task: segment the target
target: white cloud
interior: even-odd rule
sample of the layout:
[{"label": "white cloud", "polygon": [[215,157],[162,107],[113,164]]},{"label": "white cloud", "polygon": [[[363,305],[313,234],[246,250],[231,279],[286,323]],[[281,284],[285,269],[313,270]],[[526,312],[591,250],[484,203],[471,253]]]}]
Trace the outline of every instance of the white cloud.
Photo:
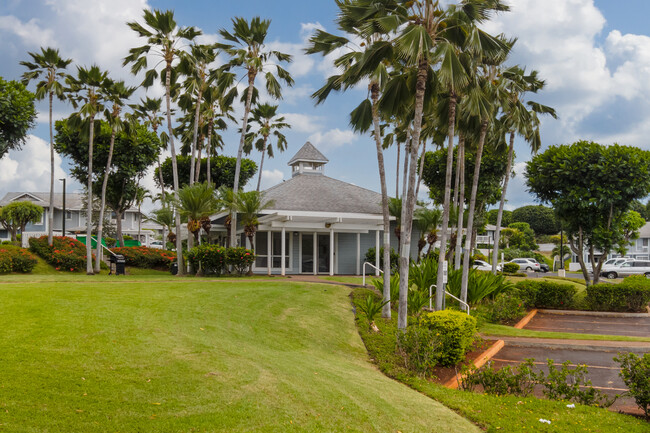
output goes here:
[{"label": "white cloud", "polygon": [[334,149],[342,146],[348,144],[355,142],[359,137],[350,130],[342,130],[335,128],[323,133],[317,132],[309,136],[308,140],[322,151]]},{"label": "white cloud", "polygon": [[57,44],[52,29],[43,29],[38,19],[32,19],[27,22],[22,22],[14,16],[9,15],[7,16],[0,16],[0,32],[5,31],[15,34],[29,45],[34,46],[50,46]]},{"label": "white cloud", "polygon": [[[269,188],[283,181],[284,177],[284,173],[279,170],[276,169],[272,170],[263,170],[262,175],[260,190],[264,190]],[[250,185],[256,185],[256,180],[254,183],[251,179]]]},{"label": "white cloud", "polygon": [[312,133],[316,130],[321,129],[321,118],[314,116],[307,115],[298,113],[282,113],[281,115],[285,117],[286,122],[290,124],[293,131],[301,132],[306,133]]},{"label": "white cloud", "polygon": [[527,191],[524,174],[525,172],[526,162],[519,162],[514,164],[513,169],[515,176],[510,179],[506,196],[506,203],[504,207],[507,210],[513,210],[519,207],[532,204],[535,204],[534,199]]}]

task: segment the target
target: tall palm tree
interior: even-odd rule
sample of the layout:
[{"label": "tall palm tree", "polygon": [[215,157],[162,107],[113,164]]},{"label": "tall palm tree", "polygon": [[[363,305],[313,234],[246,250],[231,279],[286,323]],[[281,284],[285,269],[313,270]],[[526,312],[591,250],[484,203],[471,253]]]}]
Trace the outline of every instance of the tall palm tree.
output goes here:
[{"label": "tall palm tree", "polygon": [[28,72],[23,73],[22,80],[26,84],[35,79],[44,78],[37,83],[35,96],[39,100],[44,99],[47,95],[49,99],[49,120],[50,142],[50,194],[49,198],[50,206],[50,210],[48,214],[48,245],[53,245],[53,231],[54,173],[53,121],[52,115],[53,111],[53,99],[55,95],[60,100],[65,100],[65,90],[61,82],[65,77],[64,69],[72,62],[72,59],[62,59],[57,48],[41,48],[41,53],[28,53],[32,58],[32,62],[21,61],[20,64],[28,68]]},{"label": "tall palm tree", "polygon": [[214,189],[207,183],[196,183],[184,187],[178,191],[178,206],[182,217],[187,218],[187,227],[189,232],[193,234],[195,241],[198,242],[199,233],[202,226],[201,221],[203,218],[208,217],[216,212],[218,208],[218,203],[214,193]]},{"label": "tall palm tree", "polygon": [[241,215],[241,222],[246,236],[249,240],[252,249],[254,250],[254,240],[253,240],[259,224],[258,217],[261,211],[274,205],[274,200],[265,200],[263,192],[255,191],[249,191],[247,192],[241,191],[235,195],[235,205],[236,211]]},{"label": "tall palm tree", "polygon": [[227,125],[224,119],[235,120],[230,113],[232,110],[232,101],[224,97],[219,88],[215,87],[209,87],[204,95],[204,106],[202,115],[205,120],[207,141],[206,151],[207,163],[206,175],[208,184],[212,183],[211,174],[211,159],[216,153],[216,149],[222,149],[224,145],[222,136],[215,131],[227,129]]},{"label": "tall palm tree", "polygon": [[[247,90],[242,124],[240,141],[237,155],[233,188],[236,193],[239,189],[239,179],[242,155],[247,129],[249,115],[253,101],[256,77],[267,69],[265,74],[266,88],[269,95],[277,100],[281,98],[281,86],[274,74],[268,70],[271,62],[292,62],[292,56],[278,51],[266,50],[265,41],[270,24],[270,20],[263,20],[259,17],[252,18],[250,22],[238,16],[232,19],[233,28],[232,33],[224,29],[219,30],[219,34],[227,41],[234,45],[223,44],[219,45],[230,57],[229,62],[222,69],[228,73],[222,75],[221,83],[222,87],[232,85],[236,75],[230,71],[242,67],[247,78]],[[276,64],[275,66],[277,77],[283,81],[288,86],[292,86],[294,82],[289,72]],[[233,229],[230,236],[231,245],[236,246],[236,240],[237,215],[233,213],[231,217]]]},{"label": "tall palm tree", "polygon": [[[174,192],[176,197],[179,189],[178,172],[171,116],[171,97],[172,77],[175,85],[175,78],[176,74],[175,67],[181,52],[183,43],[194,40],[201,32],[193,27],[178,27],[175,20],[173,11],[169,10],[163,12],[156,9],[152,11],[145,9],[142,14],[147,27],[135,22],[130,22],[126,24],[140,36],[147,39],[147,44],[129,50],[129,55],[124,59],[123,66],[132,63],[131,73],[136,74],[148,68],[148,56],[153,55],[162,59],[153,68],[146,71],[145,78],[142,84],[146,88],[150,87],[159,76],[158,65],[162,63],[164,67],[160,75],[164,79],[168,133],[172,162]],[[182,255],[181,222],[180,215],[176,214],[176,226],[177,236],[176,240],[178,269],[178,275],[183,276]]]},{"label": "tall palm tree", "polygon": [[538,79],[538,72],[534,70],[527,76],[525,70],[518,66],[514,66],[504,71],[503,76],[507,80],[505,86],[507,94],[506,101],[502,108],[504,114],[502,121],[509,130],[509,139],[508,160],[497,217],[492,265],[492,273],[495,274],[498,261],[499,243],[503,211],[511,170],[514,151],[514,142],[516,133],[523,136],[530,146],[533,153],[537,152],[542,144],[539,132],[539,120],[537,114],[549,114],[554,118],[558,118],[554,109],[550,107],[530,101],[526,103],[529,109],[523,104],[524,94],[528,92],[536,93],[544,87],[545,81]]},{"label": "tall palm tree", "polygon": [[[173,232],[173,228],[175,223],[175,219],[174,212],[170,207],[163,202],[163,206],[160,208],[152,211],[151,215],[147,216],[147,219],[156,223],[163,227],[162,239],[165,250],[167,242],[174,242],[171,238],[175,236]],[[169,230],[168,236],[165,236],[165,229]]]},{"label": "tall palm tree", "polygon": [[[230,242],[231,238],[231,232],[233,228],[232,221],[232,215],[237,212],[236,201],[236,195],[233,189],[223,185],[217,190],[217,207],[222,210],[228,212],[228,214],[225,219],[224,223],[227,233],[227,237]],[[231,243],[228,246],[236,246]]]},{"label": "tall palm tree", "polygon": [[258,179],[256,192],[257,190],[259,193],[265,156],[267,153],[270,159],[274,156],[273,145],[269,142],[269,138],[272,134],[276,139],[276,149],[282,152],[286,149],[287,143],[286,136],[279,131],[285,128],[291,128],[290,124],[286,123],[283,116],[276,117],[278,106],[265,103],[256,106],[251,113],[252,115],[251,122],[257,125],[256,130],[250,133],[247,139],[246,147],[245,151],[250,152],[254,140],[256,149],[262,153],[260,162]]},{"label": "tall palm tree", "polygon": [[101,90],[106,101],[113,104],[111,109],[105,110],[105,116],[111,128],[111,134],[108,157],[104,174],[101,192],[101,200],[97,231],[97,240],[94,273],[100,273],[100,264],[103,253],[102,248],[103,224],[106,201],[106,192],[109,176],[111,169],[114,146],[116,135],[123,127],[122,121],[120,115],[125,102],[134,92],[136,88],[126,86],[124,81],[115,81],[107,80],[106,84]]},{"label": "tall palm tree", "polygon": [[430,253],[438,237],[437,234],[438,227],[441,222],[442,211],[439,209],[432,209],[423,207],[415,211],[415,224],[420,234],[420,238],[418,242],[418,260],[420,260],[422,251],[427,244],[429,245],[428,255]]},{"label": "tall palm tree", "polygon": [[92,192],[93,178],[93,153],[95,117],[103,111],[105,98],[101,90],[107,87],[109,81],[107,77],[108,73],[100,69],[96,64],[89,68],[77,67],[77,77],[69,75],[65,79],[69,87],[70,99],[75,109],[80,107],[78,112],[73,114],[72,119],[73,123],[87,124],[89,133],[88,138],[87,207],[87,232],[86,236],[87,274],[94,274],[92,259],[92,249],[91,245],[93,196]]},{"label": "tall palm tree", "polygon": [[[162,124],[164,119],[160,113],[161,111],[162,99],[158,98],[151,98],[147,97],[145,100],[141,98],[139,104],[133,104],[129,105],[133,111],[135,116],[144,120],[145,124],[149,126],[165,146],[168,141],[168,135],[163,132],[159,137],[158,129]],[[162,196],[165,196],[165,191],[160,160],[160,156],[158,156],[157,164],[158,166],[159,177],[158,181],[160,185]]]}]

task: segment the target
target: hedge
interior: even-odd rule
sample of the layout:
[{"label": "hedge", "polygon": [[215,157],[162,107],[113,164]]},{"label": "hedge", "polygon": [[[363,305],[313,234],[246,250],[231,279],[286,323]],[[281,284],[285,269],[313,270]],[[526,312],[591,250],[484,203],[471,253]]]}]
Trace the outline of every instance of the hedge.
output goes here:
[{"label": "hedge", "polygon": [[86,246],[78,240],[67,237],[54,237],[52,246],[48,245],[47,236],[42,236],[41,238],[29,238],[30,250],[42,258],[47,262],[58,270],[73,272],[83,269],[86,265]]},{"label": "hedge", "polygon": [[219,275],[226,269],[226,247],[213,244],[203,244],[189,250],[186,254],[187,259],[194,269],[201,269],[204,274],[210,274]]},{"label": "hedge", "polygon": [[520,297],[528,309],[529,308],[572,309],[575,305],[575,296],[578,290],[574,285],[558,283],[547,281],[526,280],[516,283],[515,287],[518,289]]},{"label": "hedge", "polygon": [[633,276],[625,278],[620,284],[614,284],[604,283],[593,285],[587,288],[586,303],[592,310],[601,311],[624,312],[645,312],[650,301],[650,281],[644,276]]},{"label": "hedge", "polygon": [[174,252],[160,249],[150,248],[142,246],[136,247],[124,247],[112,248],[111,251],[115,254],[124,256],[126,261],[126,265],[139,268],[155,269],[164,270],[169,270],[172,263],[176,261],[176,253]]},{"label": "hedge", "polygon": [[31,253],[27,250],[13,245],[2,245],[0,248],[0,273],[18,272],[19,273],[30,273],[38,262],[36,256]]},{"label": "hedge", "polygon": [[421,316],[418,325],[427,328],[433,332],[439,343],[439,350],[437,354],[437,361],[440,365],[447,366],[452,366],[457,364],[464,359],[466,353],[470,348],[474,340],[477,323],[475,318],[462,312],[450,310],[443,310],[424,314]]}]

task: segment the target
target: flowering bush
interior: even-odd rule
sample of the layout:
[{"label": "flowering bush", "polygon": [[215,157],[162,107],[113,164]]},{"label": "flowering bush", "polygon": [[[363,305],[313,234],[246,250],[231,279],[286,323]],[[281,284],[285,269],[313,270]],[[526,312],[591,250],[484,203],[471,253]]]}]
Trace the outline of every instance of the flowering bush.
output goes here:
[{"label": "flowering bush", "polygon": [[202,269],[205,274],[213,274],[220,275],[224,270],[226,266],[226,248],[222,246],[211,244],[203,244],[193,248],[187,252],[187,259],[193,267],[195,269]]},{"label": "flowering bush", "polygon": [[225,250],[226,264],[233,266],[236,271],[241,275],[247,272],[250,267],[255,261],[255,255],[252,250],[247,249],[243,247],[232,247]]},{"label": "flowering bush", "polygon": [[146,247],[142,246],[136,247],[126,247],[112,248],[111,250],[114,254],[123,255],[126,260],[126,265],[141,268],[168,270],[172,263],[176,261],[176,252]]},{"label": "flowering bush", "polygon": [[78,240],[67,237],[54,237],[52,246],[48,246],[47,236],[42,236],[41,238],[29,238],[30,250],[42,258],[57,270],[74,272],[84,268],[86,264],[86,246]]}]

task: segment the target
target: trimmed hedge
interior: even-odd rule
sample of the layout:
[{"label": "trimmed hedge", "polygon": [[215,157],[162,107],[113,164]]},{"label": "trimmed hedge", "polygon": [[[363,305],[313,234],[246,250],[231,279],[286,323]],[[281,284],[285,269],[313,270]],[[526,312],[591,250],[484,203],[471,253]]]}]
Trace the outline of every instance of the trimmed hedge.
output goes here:
[{"label": "trimmed hedge", "polygon": [[41,238],[29,238],[30,250],[42,258],[57,270],[73,272],[86,268],[86,246],[78,240],[67,237],[54,237],[52,246],[48,246],[47,236],[42,236]]},{"label": "trimmed hedge", "polygon": [[568,284],[557,283],[546,281],[527,280],[518,282],[515,286],[519,291],[519,295],[527,308],[572,309],[575,305],[575,296],[578,290],[574,285]]},{"label": "trimmed hedge", "polygon": [[38,262],[36,256],[26,250],[16,246],[10,245],[2,245],[0,248],[0,273],[18,272],[19,273],[30,273]]},{"label": "trimmed hedge", "polygon": [[464,359],[466,353],[470,348],[474,340],[477,323],[475,318],[462,312],[450,310],[444,310],[424,314],[420,318],[418,325],[426,328],[432,331],[439,344],[437,355],[437,363],[444,366],[452,366],[457,364]]},{"label": "trimmed hedge", "polygon": [[111,250],[114,254],[123,255],[125,258],[127,266],[150,269],[169,270],[172,263],[176,261],[176,253],[174,252],[160,249],[150,248],[142,246],[136,247],[124,247],[112,248]]},{"label": "trimmed hedge", "polygon": [[621,283],[617,284],[602,283],[587,287],[587,293],[586,300],[587,304],[592,310],[599,311],[626,312],[644,312],[650,302],[650,281],[644,276],[632,276],[624,279]]},{"label": "trimmed hedge", "polygon": [[230,248],[227,248],[225,252],[226,261],[227,265],[233,266],[236,271],[241,275],[247,272],[250,267],[255,261],[256,257],[253,251],[242,247],[234,247]]},{"label": "trimmed hedge", "polygon": [[519,265],[515,263],[505,263],[504,262],[502,271],[505,273],[515,273],[519,272]]},{"label": "trimmed hedge", "polygon": [[201,268],[204,274],[221,275],[226,268],[226,248],[222,246],[213,244],[203,244],[193,248],[186,253],[186,258],[195,270]]}]

